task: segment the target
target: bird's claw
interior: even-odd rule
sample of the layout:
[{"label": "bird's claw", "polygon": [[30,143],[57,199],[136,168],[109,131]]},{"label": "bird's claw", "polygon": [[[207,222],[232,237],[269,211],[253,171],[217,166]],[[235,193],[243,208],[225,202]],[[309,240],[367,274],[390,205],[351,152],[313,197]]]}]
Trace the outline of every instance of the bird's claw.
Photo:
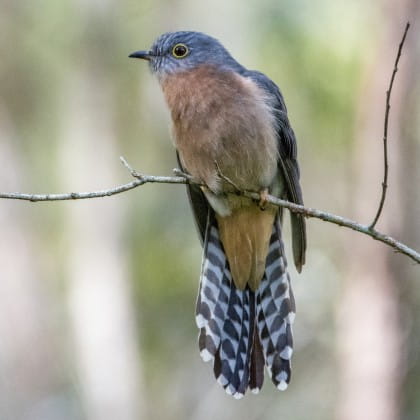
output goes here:
[{"label": "bird's claw", "polygon": [[268,201],[268,197],[269,193],[267,188],[263,188],[259,193],[260,196],[259,207],[261,210],[265,210],[267,206]]}]

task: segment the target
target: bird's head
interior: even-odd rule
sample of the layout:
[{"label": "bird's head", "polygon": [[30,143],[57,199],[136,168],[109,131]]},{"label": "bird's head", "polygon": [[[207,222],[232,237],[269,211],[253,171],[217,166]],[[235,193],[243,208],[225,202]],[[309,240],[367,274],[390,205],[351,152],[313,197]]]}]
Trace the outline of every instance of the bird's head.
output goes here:
[{"label": "bird's head", "polygon": [[128,57],[143,59],[149,61],[151,71],[160,78],[164,78],[166,75],[173,74],[177,72],[188,71],[203,65],[215,66],[220,69],[239,71],[243,68],[232,57],[219,41],[201,32],[183,31],[177,32],[169,32],[159,36],[148,51],[136,51]]}]

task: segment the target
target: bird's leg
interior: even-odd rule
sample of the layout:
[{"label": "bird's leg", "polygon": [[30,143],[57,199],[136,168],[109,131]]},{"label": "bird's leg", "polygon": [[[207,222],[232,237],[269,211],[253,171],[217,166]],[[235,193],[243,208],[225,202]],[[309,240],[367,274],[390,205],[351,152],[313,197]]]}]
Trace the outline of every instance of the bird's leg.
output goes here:
[{"label": "bird's leg", "polygon": [[263,188],[263,189],[259,191],[260,198],[259,205],[259,206],[261,210],[265,210],[267,205],[269,192],[268,188]]}]

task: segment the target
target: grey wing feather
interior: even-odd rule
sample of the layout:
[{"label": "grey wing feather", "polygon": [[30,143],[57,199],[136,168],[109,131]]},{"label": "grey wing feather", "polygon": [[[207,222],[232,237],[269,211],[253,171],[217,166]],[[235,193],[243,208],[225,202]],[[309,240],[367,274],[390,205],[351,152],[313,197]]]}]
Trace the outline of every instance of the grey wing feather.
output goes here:
[{"label": "grey wing feather", "polygon": [[[196,225],[202,245],[203,245],[204,241],[209,212],[213,212],[212,208],[209,206],[208,202],[199,186],[195,185],[187,184],[187,192],[191,207],[194,217]],[[178,164],[181,170],[185,173],[185,169],[182,167],[178,153],[177,154],[177,158]]]},{"label": "grey wing feather", "polygon": [[[286,187],[286,198],[292,202],[303,205],[303,198],[299,180],[300,175],[297,160],[297,149],[295,136],[287,115],[287,109],[282,95],[277,85],[262,73],[255,71],[248,71],[243,75],[251,78],[271,96],[273,100],[273,107],[276,113],[276,117],[278,128],[279,171],[282,175],[285,181]],[[305,219],[301,214],[291,213],[292,238],[293,242],[293,255],[296,268],[300,272],[305,262],[305,255],[307,243],[306,236],[306,228]]]}]

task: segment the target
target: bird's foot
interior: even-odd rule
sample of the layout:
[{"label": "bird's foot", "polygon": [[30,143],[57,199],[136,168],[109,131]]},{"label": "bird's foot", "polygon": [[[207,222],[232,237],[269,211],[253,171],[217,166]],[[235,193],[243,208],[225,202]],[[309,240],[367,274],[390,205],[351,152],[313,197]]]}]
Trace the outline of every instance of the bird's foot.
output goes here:
[{"label": "bird's foot", "polygon": [[259,206],[261,210],[265,210],[267,206],[268,201],[268,197],[269,193],[268,188],[263,188],[265,189],[260,190],[259,194],[260,196]]}]

